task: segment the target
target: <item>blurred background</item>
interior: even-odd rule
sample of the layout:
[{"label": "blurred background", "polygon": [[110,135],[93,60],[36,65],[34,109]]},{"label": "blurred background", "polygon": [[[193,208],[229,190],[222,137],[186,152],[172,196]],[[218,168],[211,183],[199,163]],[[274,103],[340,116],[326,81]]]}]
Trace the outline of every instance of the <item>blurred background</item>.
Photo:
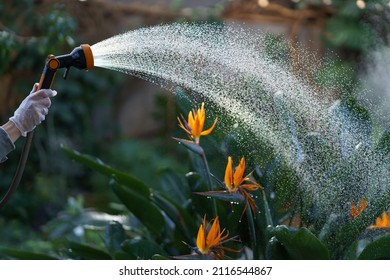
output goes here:
[{"label": "blurred background", "polygon": [[[186,153],[170,137],[183,134],[178,130],[176,118],[179,112],[172,92],[131,76],[102,69],[94,69],[87,73],[71,70],[66,82],[61,77],[62,73],[58,73],[53,88],[58,91],[45,123],[38,127],[21,185],[9,204],[0,213],[0,247],[10,247],[39,252],[52,252],[54,245],[46,240],[59,240],[62,235],[71,238],[85,238],[86,227],[78,227],[79,222],[75,217],[86,219],[91,216],[77,216],[86,209],[99,209],[100,213],[117,216],[123,210],[108,187],[109,179],[74,162],[62,151],[62,145],[97,157],[114,167],[132,174],[149,185],[161,187],[173,180],[179,180],[175,174],[185,174],[189,170],[180,160]],[[289,51],[292,59],[300,59],[293,49],[302,47],[311,51],[324,62],[319,69],[324,83],[337,84],[335,80],[346,80],[341,89],[336,87],[330,96],[322,97],[331,99],[350,98],[344,95],[365,70],[364,66],[368,54],[379,45],[387,45],[390,23],[390,2],[378,0],[363,1],[325,0],[147,0],[140,1],[110,0],[51,1],[47,0],[2,0],[0,4],[0,108],[1,123],[5,123],[39,78],[47,55],[68,53],[75,47],[83,43],[93,44],[117,34],[142,27],[182,21],[215,22],[244,25],[270,34],[270,40],[287,40],[292,47]],[[0,165],[0,193],[5,194],[15,171],[23,140],[18,140],[16,150],[10,154],[8,161]],[[94,217],[100,221],[112,219],[102,214]],[[97,243],[101,242],[98,237],[93,237]]]}]

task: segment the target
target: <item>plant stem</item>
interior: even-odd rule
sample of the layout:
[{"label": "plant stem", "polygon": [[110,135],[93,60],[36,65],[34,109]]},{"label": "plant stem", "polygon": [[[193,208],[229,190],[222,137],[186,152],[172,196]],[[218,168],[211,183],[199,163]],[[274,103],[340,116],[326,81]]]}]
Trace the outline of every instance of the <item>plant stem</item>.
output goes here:
[{"label": "plant stem", "polygon": [[270,209],[269,206],[268,201],[266,197],[266,194],[264,190],[262,190],[263,197],[263,201],[264,207],[265,215],[267,226],[273,226],[273,222]]},{"label": "plant stem", "polygon": [[[212,182],[209,168],[205,153],[204,154],[204,150],[200,155],[203,163],[206,179],[207,180],[208,190],[211,191],[213,190],[212,186]],[[219,216],[218,215],[217,207],[215,199],[212,199],[212,208],[213,216],[215,217]]]},{"label": "plant stem", "polygon": [[257,245],[255,228],[253,214],[252,216],[252,211],[249,202],[247,202],[246,210],[248,222],[249,232],[249,234],[251,242],[252,250],[253,254],[253,258],[254,260],[259,259],[259,255]]}]

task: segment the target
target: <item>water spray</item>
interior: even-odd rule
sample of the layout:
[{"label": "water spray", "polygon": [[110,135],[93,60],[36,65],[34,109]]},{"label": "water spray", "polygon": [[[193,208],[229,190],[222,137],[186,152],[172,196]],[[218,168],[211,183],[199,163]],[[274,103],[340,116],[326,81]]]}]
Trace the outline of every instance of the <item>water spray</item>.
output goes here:
[{"label": "water spray", "polygon": [[[56,73],[58,69],[66,68],[63,78],[66,79],[70,69],[72,67],[82,70],[88,70],[94,67],[94,60],[91,48],[88,44],[83,44],[80,46],[75,48],[71,53],[57,56],[51,55],[48,56],[39,82],[38,90],[43,89],[50,89],[55,78]],[[11,197],[17,188],[19,184],[24,171],[25,166],[28,156],[33,136],[33,131],[27,134],[25,143],[24,144],[15,175],[7,192],[0,202],[0,209],[4,207]]]}]

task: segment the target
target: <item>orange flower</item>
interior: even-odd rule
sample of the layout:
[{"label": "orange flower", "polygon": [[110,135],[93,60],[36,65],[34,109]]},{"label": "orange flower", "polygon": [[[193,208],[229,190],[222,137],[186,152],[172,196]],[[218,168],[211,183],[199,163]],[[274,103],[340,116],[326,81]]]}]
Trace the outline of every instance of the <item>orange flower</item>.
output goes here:
[{"label": "orange flower", "polygon": [[199,228],[196,242],[197,250],[196,250],[199,254],[206,255],[210,255],[217,259],[224,259],[224,251],[229,251],[236,252],[238,251],[233,249],[227,248],[222,246],[222,244],[233,239],[227,239],[229,234],[225,234],[225,228],[221,231],[218,217],[217,215],[210,228],[210,223],[206,224],[206,220],[204,216],[202,223]]},{"label": "orange flower", "polygon": [[181,116],[182,120],[178,117],[179,126],[188,134],[189,138],[195,142],[195,143],[199,144],[199,142],[200,136],[204,136],[210,134],[213,130],[216,124],[217,120],[217,117],[215,120],[213,124],[209,129],[205,130],[203,130],[205,122],[206,116],[204,106],[204,102],[202,102],[201,108],[199,108],[196,112],[194,109],[188,113],[188,121],[185,120],[183,116]]},{"label": "orange flower", "polygon": [[245,158],[242,157],[239,164],[233,172],[233,162],[231,157],[229,155],[228,161],[225,172],[225,176],[224,180],[227,190],[231,193],[239,192],[244,198],[245,202],[243,213],[245,212],[247,205],[247,201],[254,213],[256,205],[252,197],[247,191],[253,191],[259,189],[261,186],[249,178],[250,174],[244,177],[244,174],[246,166]]},{"label": "orange flower", "polygon": [[370,227],[368,228],[373,229],[390,228],[390,217],[386,214],[388,213],[384,212],[382,214],[382,218],[377,216],[375,224],[370,226]]},{"label": "orange flower", "polygon": [[350,216],[352,219],[355,218],[361,214],[367,206],[367,204],[364,198],[361,198],[360,202],[359,203],[359,209],[351,200],[350,207]]}]

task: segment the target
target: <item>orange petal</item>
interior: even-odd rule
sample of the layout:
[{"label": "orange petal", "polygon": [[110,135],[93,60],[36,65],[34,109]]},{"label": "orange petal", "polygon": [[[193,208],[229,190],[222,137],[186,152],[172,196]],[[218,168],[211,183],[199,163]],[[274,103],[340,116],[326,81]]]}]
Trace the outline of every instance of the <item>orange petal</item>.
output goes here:
[{"label": "orange petal", "polygon": [[361,199],[359,203],[359,209],[351,200],[350,207],[350,216],[351,218],[355,218],[361,214],[367,206],[367,204],[364,198],[361,198]]},{"label": "orange petal", "polygon": [[382,226],[385,227],[390,227],[390,221],[389,217],[386,212],[383,212],[382,215]]},{"label": "orange petal", "polygon": [[192,130],[192,134],[195,139],[198,139],[200,136],[202,131],[203,125],[201,124],[199,119],[198,116],[195,116],[194,124],[193,125]]},{"label": "orange petal", "polygon": [[205,120],[205,118],[206,114],[205,116],[204,102],[203,101],[201,107],[198,111],[198,114],[197,115],[202,126],[202,128],[203,128]]},{"label": "orange petal", "polygon": [[204,228],[203,223],[202,223],[199,228],[197,238],[196,244],[199,251],[203,253],[206,249],[206,242]]},{"label": "orange petal", "polygon": [[231,191],[233,190],[233,164],[232,159],[229,155],[228,160],[228,162],[225,171],[225,175],[224,179],[226,187]]},{"label": "orange petal", "polygon": [[245,159],[246,158],[242,157],[239,164],[236,169],[234,173],[234,186],[237,187],[242,183],[244,179],[243,178],[245,170],[246,165],[245,163]]},{"label": "orange petal", "polygon": [[192,131],[193,129],[195,121],[194,118],[192,111],[190,111],[188,115],[188,125],[191,129]]},{"label": "orange petal", "polygon": [[201,135],[204,136],[210,134],[214,129],[217,122],[217,118],[216,118],[213,124],[210,128],[206,130],[201,132]]},{"label": "orange petal", "polygon": [[260,185],[256,183],[257,184],[247,184],[241,185],[241,188],[251,191],[254,191],[260,188],[261,187]]},{"label": "orange petal", "polygon": [[207,235],[206,242],[208,248],[211,248],[215,246],[219,243],[220,228],[218,216],[217,216],[214,221]]}]

